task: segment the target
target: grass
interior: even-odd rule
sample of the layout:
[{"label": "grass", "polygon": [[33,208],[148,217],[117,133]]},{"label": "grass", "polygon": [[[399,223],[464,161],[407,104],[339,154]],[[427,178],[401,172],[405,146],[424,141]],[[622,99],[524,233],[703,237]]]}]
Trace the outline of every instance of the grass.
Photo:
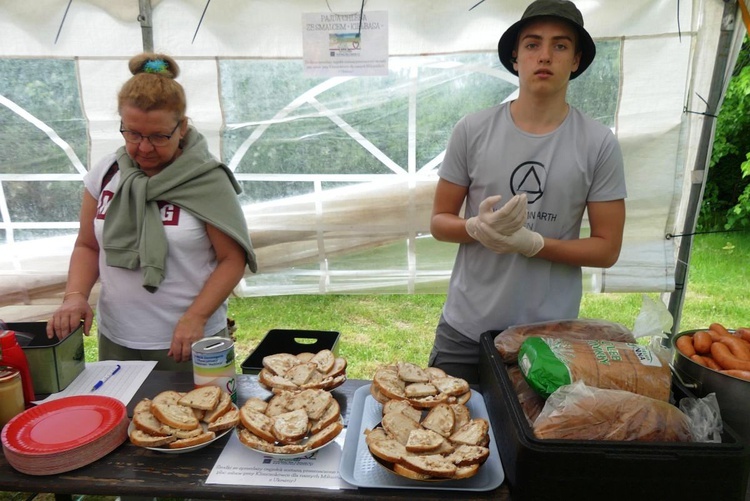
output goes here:
[{"label": "grass", "polygon": [[[269,329],[327,330],[340,332],[339,355],[347,358],[349,365],[347,373],[350,378],[369,379],[379,364],[396,360],[409,361],[426,366],[438,318],[445,298],[444,294],[389,295],[298,295],[234,298],[230,300],[229,315],[237,323],[236,346],[237,370]],[[750,280],[750,234],[744,233],[698,235],[695,239],[685,299],[681,317],[680,330],[703,328],[714,322],[719,322],[730,328],[750,325],[750,296],[746,293]],[[616,321],[632,329],[641,307],[643,294],[639,293],[584,294],[580,316]],[[86,339],[86,360],[96,360],[96,340],[93,336]],[[659,293],[647,293],[650,298],[658,301]]]}]

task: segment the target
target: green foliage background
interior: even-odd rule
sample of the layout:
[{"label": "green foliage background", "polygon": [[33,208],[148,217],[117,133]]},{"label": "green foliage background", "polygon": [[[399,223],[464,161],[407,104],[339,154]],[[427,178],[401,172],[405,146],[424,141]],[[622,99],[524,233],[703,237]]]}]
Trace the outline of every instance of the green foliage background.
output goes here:
[{"label": "green foliage background", "polygon": [[717,122],[714,142],[705,190],[698,223],[698,229],[704,231],[737,230],[750,230],[750,133],[750,55],[750,40],[746,36],[733,72]]}]

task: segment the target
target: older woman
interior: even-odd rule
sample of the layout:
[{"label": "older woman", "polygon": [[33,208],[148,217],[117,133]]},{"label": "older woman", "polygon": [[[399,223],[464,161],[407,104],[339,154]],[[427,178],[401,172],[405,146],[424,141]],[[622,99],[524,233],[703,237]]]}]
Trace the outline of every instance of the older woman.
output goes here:
[{"label": "older woman", "polygon": [[99,162],[84,178],[85,189],[80,216],[80,228],[71,259],[63,303],[48,322],[47,337],[65,338],[83,322],[86,335],[93,323],[93,312],[88,303],[88,297],[97,279],[102,283],[97,310],[100,360],[157,360],[159,370],[190,370],[191,345],[202,337],[226,334],[227,298],[244,274],[246,264],[254,272],[258,269],[237,195],[241,191],[231,172],[211,155],[204,137],[187,122],[185,91],[175,79],[180,71],[174,59],[164,55],[146,53],[133,57],[128,64],[133,75],[122,87],[118,96],[118,108],[125,145]]}]

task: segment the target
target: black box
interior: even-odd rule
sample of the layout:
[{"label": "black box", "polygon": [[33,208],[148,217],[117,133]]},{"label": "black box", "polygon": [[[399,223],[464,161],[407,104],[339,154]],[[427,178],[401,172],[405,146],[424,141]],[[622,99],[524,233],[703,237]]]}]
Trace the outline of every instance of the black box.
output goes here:
[{"label": "black box", "polygon": [[338,341],[340,333],[335,331],[297,330],[273,329],[266,334],[259,344],[241,365],[242,374],[258,374],[263,367],[262,361],[265,356],[280,353],[287,353],[295,355],[305,352],[316,353],[327,348],[336,354]]},{"label": "black box", "polygon": [[[485,402],[513,501],[574,500],[638,501],[687,500],[745,500],[750,470],[750,449],[731,429],[725,426],[721,443],[670,443],[606,441],[542,440],[535,437],[520,405],[506,368],[494,344],[497,331],[482,333],[480,341],[480,386]],[[693,396],[688,390],[675,381],[673,388],[674,397]]]}]

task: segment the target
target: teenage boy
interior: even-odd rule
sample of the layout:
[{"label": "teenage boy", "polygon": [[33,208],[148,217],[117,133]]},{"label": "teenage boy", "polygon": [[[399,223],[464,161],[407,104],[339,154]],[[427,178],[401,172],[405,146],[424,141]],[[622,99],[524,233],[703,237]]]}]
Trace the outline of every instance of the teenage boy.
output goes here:
[{"label": "teenage boy", "polygon": [[[595,57],[596,47],[575,4],[566,0],[536,0],[528,6],[521,19],[507,29],[498,42],[499,61],[519,79],[519,94],[516,100],[465,116],[455,126],[440,168],[431,221],[431,232],[435,239],[460,244],[428,364],[474,383],[478,381],[479,340],[482,333],[521,324],[578,317],[582,290],[582,266],[605,268],[614,265],[620,254],[624,224],[626,191],[621,150],[612,130],[570,106],[565,99],[569,82],[583,73]],[[580,231],[584,210],[589,214],[590,234],[581,238]]]}]

